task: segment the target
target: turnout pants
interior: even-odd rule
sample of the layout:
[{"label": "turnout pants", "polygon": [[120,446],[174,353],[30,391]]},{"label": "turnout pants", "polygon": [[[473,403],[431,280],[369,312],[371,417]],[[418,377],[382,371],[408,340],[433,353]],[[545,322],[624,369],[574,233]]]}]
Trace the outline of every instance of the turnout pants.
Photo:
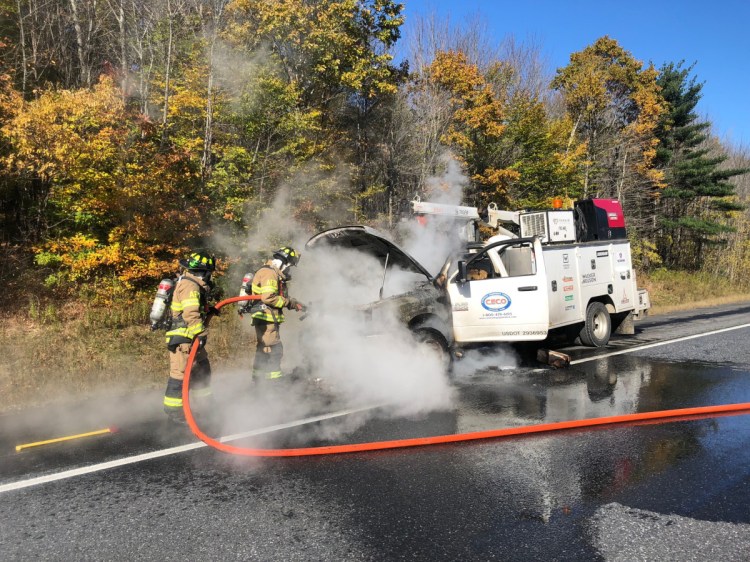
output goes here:
[{"label": "turnout pants", "polygon": [[[183,343],[178,346],[174,352],[169,350],[170,374],[164,398],[164,407],[166,412],[181,412],[183,404],[182,391],[184,376],[192,343]],[[200,398],[211,395],[211,368],[209,359],[205,348],[198,348],[191,372],[190,387],[195,397]]]},{"label": "turnout pants", "polygon": [[281,341],[279,331],[279,324],[256,319],[253,322],[255,329],[257,343],[253,367],[253,380],[266,379],[275,379],[282,377],[281,364],[283,353],[283,344]]}]

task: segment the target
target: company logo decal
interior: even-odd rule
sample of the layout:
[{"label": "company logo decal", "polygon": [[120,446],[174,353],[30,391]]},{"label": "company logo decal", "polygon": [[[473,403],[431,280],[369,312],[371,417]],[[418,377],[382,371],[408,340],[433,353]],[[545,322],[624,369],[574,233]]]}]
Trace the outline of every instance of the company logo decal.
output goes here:
[{"label": "company logo decal", "polygon": [[481,304],[483,308],[491,312],[497,312],[505,310],[509,308],[511,304],[511,299],[507,294],[499,292],[495,292],[485,295],[481,300]]}]

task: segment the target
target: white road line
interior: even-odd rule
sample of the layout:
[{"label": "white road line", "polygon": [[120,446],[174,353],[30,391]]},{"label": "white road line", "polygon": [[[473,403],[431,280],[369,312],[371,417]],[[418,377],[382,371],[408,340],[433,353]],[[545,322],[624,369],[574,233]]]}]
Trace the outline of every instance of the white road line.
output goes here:
[{"label": "white road line", "polygon": [[[97,464],[21,481],[0,485],[0,493],[16,490],[96,472],[172,455],[208,446],[202,442],[198,442]],[[219,441],[226,442],[281,430],[374,409],[383,406],[379,404],[356,409],[345,410],[271,426],[220,438]],[[570,361],[571,365],[593,361],[609,357],[684,341],[750,327],[749,323],[740,325],[645,345],[578,360]]]},{"label": "white road line", "polygon": [[715,330],[708,332],[653,343],[617,351],[588,358],[575,360],[570,362],[571,365],[593,361],[609,357],[633,352],[689,340],[735,330],[750,327],[750,323],[741,325]]},{"label": "white road line", "polygon": [[[203,441],[160,450],[97,464],[78,468],[21,481],[0,485],[0,493],[31,487],[50,482],[62,480],[78,476],[145,461],[177,454],[207,446]],[[222,442],[228,442],[248,437],[269,433],[307,424],[345,416],[382,407],[382,403],[355,409],[344,410],[303,419],[222,437],[218,440]]]}]

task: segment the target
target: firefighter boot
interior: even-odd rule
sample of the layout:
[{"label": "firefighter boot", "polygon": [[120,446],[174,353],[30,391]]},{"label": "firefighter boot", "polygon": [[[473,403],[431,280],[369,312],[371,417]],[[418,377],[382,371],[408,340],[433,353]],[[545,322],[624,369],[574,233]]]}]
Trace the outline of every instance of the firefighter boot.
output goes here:
[{"label": "firefighter boot", "polygon": [[186,423],[183,410],[182,389],[183,385],[183,381],[169,377],[168,382],[163,401],[164,410],[171,422],[182,424]]},{"label": "firefighter boot", "polygon": [[268,355],[268,361],[266,366],[265,379],[268,380],[274,380],[283,379],[283,374],[281,368],[281,363],[283,355],[283,343],[279,343],[271,346]]},{"label": "firefighter boot", "polygon": [[191,398],[195,398],[196,405],[203,411],[213,408],[214,404],[213,394],[211,384],[212,375],[211,366],[208,357],[203,357],[200,361],[196,362],[192,372],[190,384]]}]

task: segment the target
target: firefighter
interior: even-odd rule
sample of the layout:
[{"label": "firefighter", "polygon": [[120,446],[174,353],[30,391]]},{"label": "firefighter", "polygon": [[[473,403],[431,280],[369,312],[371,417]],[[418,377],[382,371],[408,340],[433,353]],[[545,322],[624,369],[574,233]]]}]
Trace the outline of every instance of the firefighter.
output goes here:
[{"label": "firefighter", "polygon": [[280,338],[279,327],[284,321],[283,309],[301,311],[305,309],[304,305],[295,299],[289,297],[286,285],[291,276],[289,268],[297,265],[300,256],[293,248],[283,247],[273,253],[272,257],[253,276],[251,287],[253,295],[261,296],[260,301],[255,301],[250,310],[257,341],[253,369],[253,381],[282,378],[281,364],[283,353],[283,344]]},{"label": "firefighter", "polygon": [[187,259],[178,261],[182,271],[175,286],[171,303],[172,321],[171,328],[166,334],[166,342],[169,353],[170,373],[163,402],[165,411],[172,421],[184,423],[182,392],[184,375],[193,341],[197,338],[200,346],[196,353],[191,373],[191,390],[196,398],[201,399],[211,396],[211,367],[205,347],[207,336],[207,319],[210,314],[217,314],[217,309],[208,306],[208,295],[213,287],[211,277],[216,265],[216,260],[212,255],[202,252],[194,252]]}]

